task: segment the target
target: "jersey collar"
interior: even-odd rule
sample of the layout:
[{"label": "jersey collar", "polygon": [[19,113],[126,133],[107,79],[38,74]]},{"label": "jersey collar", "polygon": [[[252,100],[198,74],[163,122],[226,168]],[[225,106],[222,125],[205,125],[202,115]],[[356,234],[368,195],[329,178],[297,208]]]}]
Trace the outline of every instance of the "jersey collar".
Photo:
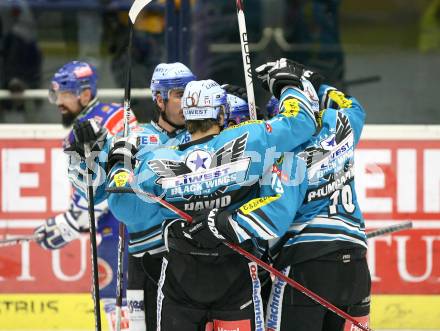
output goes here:
[{"label": "jersey collar", "polygon": [[91,100],[83,110],[82,110],[77,118],[79,119],[87,115],[99,102],[96,96],[95,98]]},{"label": "jersey collar", "polygon": [[155,121],[151,121],[150,124],[158,131],[165,134],[170,138],[174,138],[178,135],[184,131],[184,129],[177,129],[171,133],[164,129]]},{"label": "jersey collar", "polygon": [[209,141],[214,138],[218,134],[212,134],[196,140],[191,141],[187,143],[181,144],[178,147],[181,152],[182,151],[194,145],[201,144]]}]

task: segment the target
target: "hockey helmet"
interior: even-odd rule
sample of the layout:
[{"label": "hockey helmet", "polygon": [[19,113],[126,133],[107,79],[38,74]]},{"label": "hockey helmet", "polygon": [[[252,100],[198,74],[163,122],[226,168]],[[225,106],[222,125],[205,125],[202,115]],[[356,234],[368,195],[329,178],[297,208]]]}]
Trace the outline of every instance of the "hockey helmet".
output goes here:
[{"label": "hockey helmet", "polygon": [[51,86],[49,90],[49,100],[51,103],[55,103],[59,92],[70,92],[78,96],[84,89],[91,89],[92,98],[96,97],[97,89],[97,82],[98,78],[95,67],[85,62],[77,61],[71,61],[60,68],[54,75],[51,82]]},{"label": "hockey helmet", "polygon": [[229,106],[229,111],[226,123],[237,124],[241,123],[241,122],[249,120],[249,110],[248,103],[244,100],[232,94],[227,94],[227,99]]},{"label": "hockey helmet", "polygon": [[196,79],[196,78],[189,68],[179,62],[174,63],[161,63],[157,65],[153,73],[151,81],[150,87],[152,94],[153,101],[156,101],[156,94],[160,93],[163,98],[167,100],[169,96],[169,91],[175,89],[179,89],[184,90],[186,85],[190,82]]},{"label": "hockey helmet", "polygon": [[266,107],[268,117],[271,118],[279,114],[279,100],[273,96],[268,100]]},{"label": "hockey helmet", "polygon": [[210,79],[206,80],[194,81],[189,82],[185,88],[184,93],[181,100],[181,104],[185,120],[194,120],[217,119],[219,114],[221,111],[225,112],[225,117],[228,109],[228,105],[226,92],[221,87],[218,83]]}]

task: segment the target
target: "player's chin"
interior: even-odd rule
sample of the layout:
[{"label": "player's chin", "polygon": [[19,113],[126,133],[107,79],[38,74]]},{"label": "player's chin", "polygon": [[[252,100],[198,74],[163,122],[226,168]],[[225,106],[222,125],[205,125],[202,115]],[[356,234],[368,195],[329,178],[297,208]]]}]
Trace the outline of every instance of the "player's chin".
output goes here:
[{"label": "player's chin", "polygon": [[70,110],[68,108],[64,107],[58,107],[58,109],[62,116],[63,114],[63,116],[70,113]]},{"label": "player's chin", "polygon": [[61,122],[62,126],[66,128],[70,127],[73,123],[76,117],[76,116],[69,112],[65,112],[67,113],[61,113],[62,119],[61,117]]},{"label": "player's chin", "polygon": [[185,125],[185,119],[182,113],[182,116],[178,116],[178,117],[175,122],[176,122],[177,125]]}]

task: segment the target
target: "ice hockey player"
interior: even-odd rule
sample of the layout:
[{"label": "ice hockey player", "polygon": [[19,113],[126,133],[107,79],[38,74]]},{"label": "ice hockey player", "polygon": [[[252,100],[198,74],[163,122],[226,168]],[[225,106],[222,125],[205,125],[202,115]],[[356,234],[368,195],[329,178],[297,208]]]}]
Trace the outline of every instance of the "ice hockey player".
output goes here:
[{"label": "ice hockey player", "polygon": [[[125,140],[136,142],[140,155],[164,145],[176,145],[189,141],[189,136],[185,128],[185,124],[181,106],[181,98],[186,84],[196,78],[184,64],[178,63],[161,63],[157,65],[153,73],[150,87],[153,99],[157,107],[158,113],[158,119],[146,124],[142,124],[130,130],[130,136],[115,143],[113,138],[107,139],[102,149],[105,157],[112,148],[118,149]],[[135,224],[134,228],[129,227],[130,237],[129,245],[128,270],[127,299],[130,315],[130,331],[156,330],[156,307],[157,285],[160,273],[161,263],[161,258],[159,254],[165,246],[151,242],[151,237],[143,231],[142,224],[146,215],[151,214],[155,217],[161,217],[159,212],[154,213],[154,209],[147,205],[144,213],[138,213],[132,216],[130,224]],[[82,146],[87,135],[94,130],[90,122],[85,122],[75,128],[77,139]],[[73,182],[81,192],[85,193],[85,186],[77,167],[71,166],[69,170]],[[105,170],[107,166],[107,158],[103,157],[98,167],[101,171],[101,176],[106,177]],[[145,242],[149,243],[148,248],[154,251],[156,255],[145,254],[146,249]],[[106,134],[102,131],[94,133],[94,141]],[[97,190],[97,200],[103,200],[99,193],[103,191]]]},{"label": "ice hockey player", "polygon": [[[95,68],[87,62],[73,61],[64,65],[54,74],[49,91],[49,101],[56,105],[61,114],[62,125],[67,128],[73,124],[86,121],[93,118],[99,126],[104,128],[111,134],[115,134],[123,128],[123,110],[119,104],[113,104],[101,103],[97,97],[97,74]],[[42,238],[37,242],[45,249],[58,249],[63,247],[73,240],[78,238],[81,232],[87,232],[89,225],[88,221],[87,202],[77,191],[73,189],[69,209],[65,212],[50,218],[34,231]],[[114,270],[111,274],[115,274],[117,262],[116,258],[118,231],[118,222],[108,209],[105,201],[95,207],[96,218],[98,219],[98,231],[101,235],[102,240],[98,248],[98,254],[104,269]],[[100,293],[109,323],[115,319],[111,317],[115,305],[116,281],[114,277],[101,285]],[[77,148],[80,153],[84,153],[82,146],[75,146],[73,131],[70,131],[63,144],[64,149]],[[133,116],[131,124],[135,124],[136,120]],[[123,314],[126,315],[127,311],[125,306]],[[128,324],[125,319],[124,326]]]},{"label": "ice hockey player", "polygon": [[[282,270],[287,275],[351,315],[365,325],[368,323],[370,307],[370,290],[371,282],[366,257],[367,247],[364,220],[356,197],[353,164],[353,153],[359,141],[364,123],[365,115],[363,108],[355,98],[347,96],[332,87],[323,84],[319,87],[320,113],[319,119],[321,129],[311,140],[299,147],[296,151],[307,164],[308,176],[308,187],[303,204],[298,211],[288,234],[281,241],[282,250],[274,249],[273,253],[278,255],[275,261],[275,267]],[[267,308],[266,320],[267,330],[312,331],[334,331],[351,330],[351,324],[311,300],[301,293],[286,286],[285,282],[275,279]],[[280,110],[285,100],[280,99]]]},{"label": "ice hockey player", "polygon": [[[158,326],[163,330],[197,330],[211,320],[217,329],[261,330],[264,326],[256,265],[229,251],[219,244],[224,240],[248,245],[251,238],[257,236],[267,240],[276,238],[285,232],[288,220],[279,224],[267,223],[265,216],[247,217],[252,211],[272,202],[278,198],[256,199],[244,208],[245,212],[235,215],[236,222],[230,220],[231,211],[258,196],[259,182],[263,173],[273,166],[274,157],[267,156],[267,150],[273,149],[279,152],[290,151],[310,139],[316,129],[315,112],[318,108],[318,100],[310,82],[302,79],[303,67],[293,62],[283,59],[259,67],[260,76],[264,76],[268,88],[279,98],[284,101],[281,113],[271,121],[253,121],[244,123],[220,132],[224,122],[224,110],[227,104],[225,91],[212,80],[190,82],[186,88],[181,102],[188,130],[191,135],[191,142],[172,148],[159,149],[141,156],[133,177],[130,168],[136,162],[133,150],[135,146],[127,144],[124,148],[114,149],[109,156],[109,162],[113,167],[110,173],[110,186],[125,185],[121,179],[125,177],[125,183],[163,197],[176,207],[194,216],[195,224],[188,226],[180,221],[168,222],[165,230],[169,251],[167,257],[163,260],[158,299]],[[109,197],[109,202],[119,219],[130,220],[134,212],[146,203],[134,194],[114,194]],[[132,153],[132,164],[120,164],[121,155],[127,156]],[[161,225],[152,220],[145,225],[155,229]]]}]

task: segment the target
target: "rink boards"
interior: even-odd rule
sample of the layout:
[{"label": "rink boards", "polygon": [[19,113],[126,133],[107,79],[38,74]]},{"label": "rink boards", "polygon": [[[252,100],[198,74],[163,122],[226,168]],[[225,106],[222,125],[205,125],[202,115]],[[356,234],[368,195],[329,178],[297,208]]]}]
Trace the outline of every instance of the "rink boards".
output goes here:
[{"label": "rink boards", "polygon": [[[413,220],[414,229],[370,240],[369,261],[373,282],[372,327],[377,328],[440,328],[440,264],[440,126],[366,126],[359,148],[356,152],[356,167],[357,192],[369,229],[394,224],[400,221]],[[0,330],[17,329],[87,329],[93,327],[93,307],[91,298],[87,293],[90,287],[89,239],[85,236],[60,251],[44,251],[33,243],[4,248],[0,248]],[[64,210],[67,206],[70,189],[67,179],[60,142],[65,133],[58,125],[5,126],[0,124],[0,237],[28,234],[45,219]],[[101,265],[101,283],[108,283],[114,275],[105,265]]]},{"label": "rink boards", "polygon": [[[81,294],[0,294],[0,330],[92,330],[94,326],[93,303],[89,293]],[[440,329],[440,315],[438,307],[440,307],[440,296],[430,295],[374,295],[372,301],[371,328],[376,329]],[[110,330],[103,311],[101,311],[103,330]]]}]

